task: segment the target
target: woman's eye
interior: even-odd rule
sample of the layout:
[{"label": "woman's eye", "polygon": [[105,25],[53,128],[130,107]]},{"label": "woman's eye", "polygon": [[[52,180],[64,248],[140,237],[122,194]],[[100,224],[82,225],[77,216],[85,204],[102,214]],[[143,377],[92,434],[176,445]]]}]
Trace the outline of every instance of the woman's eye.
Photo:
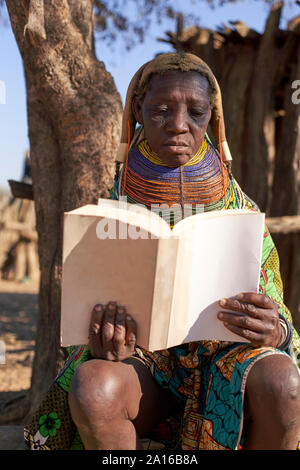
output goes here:
[{"label": "woman's eye", "polygon": [[162,106],[162,107],[157,108],[153,111],[157,114],[164,114],[167,110],[168,108],[166,106]]},{"label": "woman's eye", "polygon": [[199,109],[191,109],[190,112],[190,114],[194,116],[199,117],[203,116],[206,113],[203,110]]}]

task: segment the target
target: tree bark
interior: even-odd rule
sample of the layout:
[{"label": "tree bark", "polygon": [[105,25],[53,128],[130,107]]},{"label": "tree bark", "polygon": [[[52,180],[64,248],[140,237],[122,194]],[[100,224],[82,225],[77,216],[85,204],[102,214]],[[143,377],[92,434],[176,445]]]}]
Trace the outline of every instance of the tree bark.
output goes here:
[{"label": "tree bark", "polygon": [[[114,158],[119,139],[122,109],[121,100],[111,76],[105,69],[104,64],[95,58],[93,42],[93,0],[19,0],[6,0],[7,6],[14,34],[23,59],[27,90],[27,104],[33,188],[39,242],[38,246],[41,275],[39,298],[39,315],[30,394],[30,414],[37,407],[57,372],[59,364],[59,357],[62,239],[63,213],[88,203],[95,203],[99,197],[106,197],[113,180]],[[36,15],[29,19],[32,8]]]}]

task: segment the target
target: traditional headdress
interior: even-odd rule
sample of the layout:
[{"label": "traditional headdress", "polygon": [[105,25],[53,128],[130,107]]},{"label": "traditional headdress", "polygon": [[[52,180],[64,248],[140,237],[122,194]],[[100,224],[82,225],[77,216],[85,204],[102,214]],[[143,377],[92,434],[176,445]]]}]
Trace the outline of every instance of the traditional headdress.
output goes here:
[{"label": "traditional headdress", "polygon": [[221,92],[217,81],[211,70],[203,60],[193,54],[179,52],[181,53],[170,53],[158,55],[152,60],[144,64],[136,73],[129,84],[123,116],[121,140],[115,160],[119,163],[125,162],[127,154],[135,132],[136,122],[132,108],[132,103],[135,96],[143,96],[150,79],[154,74],[162,74],[166,72],[176,70],[184,72],[193,71],[197,72],[206,77],[209,83],[211,92],[210,98],[212,107],[212,112],[210,122],[210,126],[215,140],[218,144],[221,158],[226,163],[230,162],[232,159],[225,133]]}]

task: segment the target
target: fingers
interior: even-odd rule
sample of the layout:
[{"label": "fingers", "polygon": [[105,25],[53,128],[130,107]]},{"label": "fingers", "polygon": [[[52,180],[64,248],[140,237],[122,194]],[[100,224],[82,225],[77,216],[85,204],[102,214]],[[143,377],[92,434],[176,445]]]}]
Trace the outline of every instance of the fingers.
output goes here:
[{"label": "fingers", "polygon": [[264,294],[250,292],[246,292],[244,293],[240,293],[237,295],[237,299],[241,302],[242,302],[253,304],[257,306],[257,307],[271,309],[273,308],[275,304],[274,302],[268,295]]},{"label": "fingers", "polygon": [[224,322],[224,326],[231,331],[236,334],[243,337],[252,343],[258,344],[262,342],[266,331],[265,326],[261,321],[246,315],[231,314],[226,312],[220,312],[218,316],[219,319]]},{"label": "fingers", "polygon": [[98,304],[93,307],[90,323],[89,330],[89,338],[98,334],[100,330],[103,316],[104,312],[104,307],[100,304]]},{"label": "fingers", "polygon": [[124,306],[118,306],[116,302],[111,301],[105,306],[99,304],[95,306],[92,313],[89,331],[89,346],[93,357],[103,358],[109,360],[121,360],[131,355],[134,351],[136,342],[137,328],[136,323],[130,315],[128,315]]},{"label": "fingers", "polygon": [[242,293],[238,294],[236,298],[229,298],[221,299],[219,303],[221,307],[227,309],[249,315],[255,318],[261,318],[261,309],[267,309],[271,310],[275,308],[275,303],[267,296],[262,294],[250,293]]},{"label": "fingers", "polygon": [[264,336],[260,333],[250,330],[242,328],[237,326],[233,326],[233,325],[228,323],[226,326],[230,331],[244,338],[254,346],[257,347],[263,345],[264,341]]},{"label": "fingers", "polygon": [[256,306],[252,304],[248,303],[242,302],[237,299],[227,298],[229,299],[221,299],[219,303],[222,308],[223,309],[227,309],[232,311],[237,312],[254,317],[255,318],[260,318],[260,314]]},{"label": "fingers", "polygon": [[136,343],[137,331],[137,325],[136,323],[130,315],[126,315],[126,344],[129,348],[130,349],[134,349]]},{"label": "fingers", "polygon": [[125,318],[126,310],[124,307],[120,306],[116,307],[115,317],[114,332],[113,341],[116,351],[120,348],[125,345],[126,331]]},{"label": "fingers", "polygon": [[[236,334],[243,337],[255,346],[273,346],[277,344],[279,316],[277,306],[274,301],[267,296],[262,294],[250,293],[243,293],[234,298],[222,299],[219,303],[224,310],[218,314],[218,318],[224,322],[224,326],[231,331]],[[226,309],[230,310],[235,313],[226,312]]]},{"label": "fingers", "polygon": [[102,346],[101,329],[103,318],[105,310],[101,303],[94,306],[92,313],[89,328],[89,337],[88,335],[89,343],[88,341],[89,348],[93,357],[101,357]]},{"label": "fingers", "polygon": [[114,336],[115,324],[115,317],[117,306],[116,302],[109,302],[106,307],[102,323],[101,334],[102,340],[102,344],[104,348],[111,342]]},{"label": "fingers", "polygon": [[133,319],[126,311],[126,307],[117,307],[115,326],[115,332],[113,342],[117,350],[121,350],[122,346],[126,347],[133,350],[136,344],[137,328],[136,322]]}]

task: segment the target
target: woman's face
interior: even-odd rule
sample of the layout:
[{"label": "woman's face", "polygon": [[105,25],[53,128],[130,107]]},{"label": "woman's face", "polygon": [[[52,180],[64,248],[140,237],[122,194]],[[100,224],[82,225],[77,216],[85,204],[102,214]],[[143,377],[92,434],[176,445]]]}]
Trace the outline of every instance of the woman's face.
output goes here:
[{"label": "woman's face", "polygon": [[209,87],[207,79],[196,72],[183,72],[171,71],[161,75],[154,75],[151,79],[148,89],[143,100],[135,99],[133,103],[133,110],[137,121],[144,126],[145,135],[151,148],[168,167],[175,167],[186,164],[196,153],[203,141],[211,115],[211,109],[208,91]]}]

